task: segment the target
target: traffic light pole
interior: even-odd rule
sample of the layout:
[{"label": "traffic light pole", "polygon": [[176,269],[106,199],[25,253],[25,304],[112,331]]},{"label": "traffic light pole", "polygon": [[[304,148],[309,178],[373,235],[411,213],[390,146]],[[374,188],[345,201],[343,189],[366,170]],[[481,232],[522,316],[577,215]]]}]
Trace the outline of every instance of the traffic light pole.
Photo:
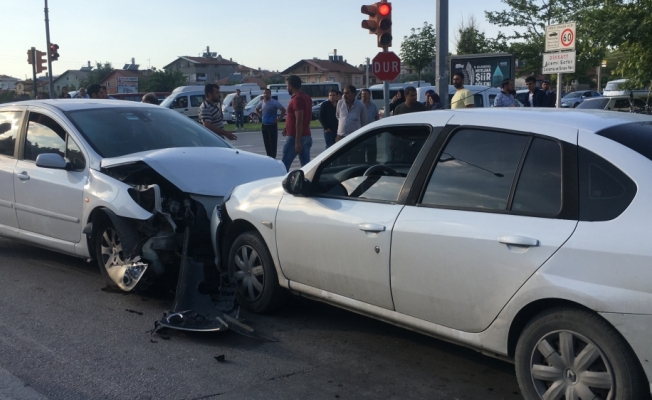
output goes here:
[{"label": "traffic light pole", "polygon": [[448,34],[449,30],[448,23],[448,0],[436,0],[436,14],[437,19],[436,32],[436,90],[443,105],[446,106],[449,104],[448,96],[449,77],[448,62]]},{"label": "traffic light pole", "polygon": [[46,39],[47,41],[46,45],[46,49],[48,68],[49,74],[48,72],[49,80],[49,92],[50,98],[54,98],[53,75],[51,60],[50,41],[49,29],[48,8],[48,4],[47,0],[45,0],[45,6],[44,10],[45,14]]},{"label": "traffic light pole", "polygon": [[34,98],[38,97],[37,96],[37,92],[36,71],[36,63],[37,61],[36,50],[33,46],[30,50],[32,52],[32,56],[33,64],[32,62],[33,78],[33,88]]}]

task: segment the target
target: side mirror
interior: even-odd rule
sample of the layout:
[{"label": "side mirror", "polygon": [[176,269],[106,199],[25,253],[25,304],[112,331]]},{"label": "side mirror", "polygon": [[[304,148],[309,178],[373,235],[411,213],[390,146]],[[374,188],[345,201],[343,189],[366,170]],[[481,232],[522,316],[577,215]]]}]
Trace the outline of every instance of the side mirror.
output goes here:
[{"label": "side mirror", "polygon": [[53,169],[68,169],[68,164],[61,155],[53,153],[44,153],[38,155],[36,159],[36,165],[37,167]]},{"label": "side mirror", "polygon": [[303,170],[294,170],[288,174],[282,183],[283,189],[288,193],[294,195],[303,195],[306,189],[304,185],[305,181],[305,176]]}]

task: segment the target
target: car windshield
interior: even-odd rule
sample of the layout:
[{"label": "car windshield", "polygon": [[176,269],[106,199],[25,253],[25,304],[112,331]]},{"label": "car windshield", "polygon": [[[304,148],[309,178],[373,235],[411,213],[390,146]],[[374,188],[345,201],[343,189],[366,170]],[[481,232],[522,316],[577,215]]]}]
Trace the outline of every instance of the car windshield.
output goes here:
[{"label": "car windshield", "polygon": [[607,91],[611,91],[620,90],[621,87],[625,85],[622,83],[618,83],[612,82],[614,83],[607,83],[607,84],[604,90]]},{"label": "car windshield", "polygon": [[102,157],[106,158],[117,157],[144,151],[182,147],[213,147],[230,148],[229,144],[196,122],[183,115],[165,108],[143,107],[122,107],[118,108],[97,108],[73,111],[66,114],[93,149]]},{"label": "car windshield", "polygon": [[259,95],[253,99],[248,103],[247,103],[245,108],[250,108],[256,106],[261,101],[262,97],[262,95]]},{"label": "car windshield", "polygon": [[572,92],[563,97],[566,98],[576,98],[581,97],[581,95],[585,92]]},{"label": "car windshield", "polygon": [[604,109],[607,104],[609,101],[608,97],[607,99],[600,99],[584,101],[577,106],[578,109]]},{"label": "car windshield", "polygon": [[161,107],[168,108],[175,98],[177,94],[178,93],[173,93],[166,97],[160,105]]}]

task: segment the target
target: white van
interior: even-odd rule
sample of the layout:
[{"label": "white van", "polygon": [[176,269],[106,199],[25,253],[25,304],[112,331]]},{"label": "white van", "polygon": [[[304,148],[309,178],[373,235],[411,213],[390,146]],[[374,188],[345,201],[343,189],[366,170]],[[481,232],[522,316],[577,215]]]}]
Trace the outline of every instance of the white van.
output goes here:
[{"label": "white van", "polygon": [[[225,121],[231,122],[232,120],[235,121],[235,116],[233,110],[233,108],[231,104],[237,93],[231,93],[225,96],[222,92],[223,101],[222,102],[222,110]],[[263,93],[263,91],[256,86],[254,91],[252,87],[247,89],[243,88],[241,90],[241,96],[246,97],[246,103],[249,103],[250,101]]]},{"label": "white van", "polygon": [[[393,83],[389,83],[389,94],[390,100],[397,94],[400,89],[404,89],[410,86],[417,88],[417,86],[424,87],[428,87],[432,88],[428,82],[422,82],[415,82]],[[384,84],[378,84],[376,85],[372,85],[369,89],[371,93],[371,100],[379,109],[384,107]],[[357,98],[360,99],[360,90],[358,94]]]},{"label": "white van", "polygon": [[[260,95],[255,97],[246,105],[244,110],[243,117],[245,121],[250,121],[250,116],[253,112],[255,115],[255,107],[259,104],[262,99],[262,95]],[[273,92],[271,97],[277,100],[287,111],[291,97],[290,93],[277,92]],[[235,122],[235,114],[231,118],[232,121]],[[280,115],[280,111],[278,111],[277,115]]]},{"label": "white van", "polygon": [[620,79],[616,80],[607,82],[603,92],[603,96],[617,96],[628,95],[632,92],[634,96],[638,97],[648,94],[648,90],[644,88],[637,89],[633,90],[625,90],[623,87],[627,80],[628,79]]},{"label": "white van", "polygon": [[204,85],[200,86],[184,86],[176,88],[160,105],[162,107],[169,108],[179,112],[193,119],[198,120],[198,114],[199,108],[204,100],[205,97],[204,92]]}]

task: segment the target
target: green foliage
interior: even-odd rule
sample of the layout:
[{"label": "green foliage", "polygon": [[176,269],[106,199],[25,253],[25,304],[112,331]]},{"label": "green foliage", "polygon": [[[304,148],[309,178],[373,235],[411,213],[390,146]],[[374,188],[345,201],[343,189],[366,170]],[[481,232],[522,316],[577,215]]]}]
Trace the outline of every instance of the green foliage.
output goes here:
[{"label": "green foliage", "polygon": [[0,93],[0,103],[6,103],[15,101],[16,97],[16,95],[15,91],[11,90]]},{"label": "green foliage", "polygon": [[423,28],[412,28],[410,36],[405,36],[401,45],[400,56],[402,61],[417,71],[417,75],[420,79],[421,71],[432,64],[436,55],[436,39],[434,26],[425,22]]},{"label": "green foliage", "polygon": [[508,7],[501,11],[485,11],[486,18],[490,23],[503,27],[515,28],[512,35],[501,33],[496,40],[503,45],[509,43],[508,51],[514,54],[517,59],[523,63],[522,71],[527,75],[540,71],[542,66],[542,55],[544,51],[545,26],[568,22],[577,22],[576,42],[577,54],[576,74],[566,74],[571,79],[579,79],[587,75],[588,70],[598,65],[604,56],[605,50],[589,31],[587,21],[590,17],[590,13],[602,6],[603,0],[501,0]]},{"label": "green foliage", "polygon": [[652,0],[646,0],[632,1],[628,0],[607,0],[602,7],[597,7],[589,11],[587,21],[587,29],[596,42],[603,46],[618,49],[612,54],[613,62],[613,76],[627,78],[626,89],[633,89],[650,86],[652,79]]},{"label": "green foliage", "polygon": [[479,30],[479,26],[475,18],[472,16],[468,19],[467,23],[461,22],[457,33],[456,42],[457,54],[460,55],[486,53],[490,52],[493,50],[490,43],[490,40],[486,38],[485,33]]},{"label": "green foliage", "polygon": [[87,78],[80,81],[80,85],[83,87],[87,87],[91,84],[99,83],[98,84],[103,83],[103,79],[111,73],[114,69],[109,61],[103,64],[97,61],[95,69],[89,72]]},{"label": "green foliage", "polygon": [[183,73],[177,70],[159,70],[154,72],[146,78],[139,78],[139,91],[144,92],[170,92],[177,87],[185,85],[188,81],[186,77]]},{"label": "green foliage", "polygon": [[283,76],[279,75],[274,75],[265,79],[265,83],[269,85],[270,84],[281,84],[285,83],[285,79]]}]

